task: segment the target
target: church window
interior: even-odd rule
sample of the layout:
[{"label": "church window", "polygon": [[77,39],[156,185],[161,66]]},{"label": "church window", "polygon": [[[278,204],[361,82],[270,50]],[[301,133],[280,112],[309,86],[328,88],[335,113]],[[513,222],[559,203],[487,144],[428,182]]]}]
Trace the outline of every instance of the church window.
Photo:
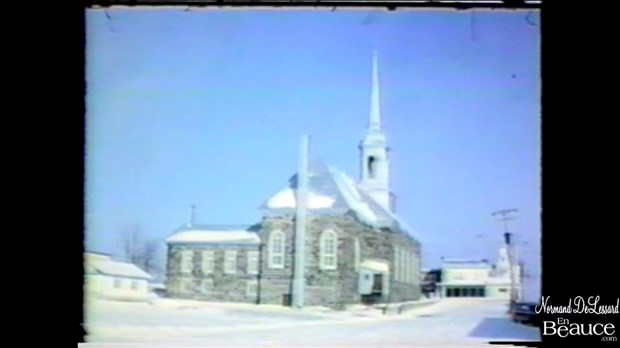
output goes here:
[{"label": "church window", "polygon": [[193,251],[191,250],[182,250],[181,253],[181,272],[185,274],[187,274],[192,272],[193,264]]},{"label": "church window", "polygon": [[411,268],[409,265],[409,253],[406,251],[408,250],[403,250],[403,272],[404,270],[403,278],[403,282],[408,283],[409,283],[409,271]]},{"label": "church window", "polygon": [[214,269],[214,250],[206,250],[202,252],[202,270],[203,274],[209,274],[213,273]]},{"label": "church window", "polygon": [[320,241],[320,268],[326,270],[333,270],[337,268],[337,237],[336,233],[332,230],[326,230],[321,234]]},{"label": "church window", "polygon": [[400,267],[399,267],[401,272],[400,277],[401,282],[406,282],[406,251],[405,249],[401,249],[400,262]]},{"label": "church window", "polygon": [[354,267],[356,272],[359,271],[361,256],[361,251],[360,242],[358,238],[354,238],[353,242],[354,252]]},{"label": "church window", "polygon": [[268,250],[269,254],[269,268],[275,268],[280,269],[284,268],[285,240],[285,234],[281,231],[277,230],[270,233],[269,246]]},{"label": "church window", "polygon": [[393,276],[395,281],[400,281],[400,269],[399,265],[400,257],[400,250],[398,246],[394,246],[394,254],[393,271],[394,275]]},{"label": "church window", "polygon": [[224,273],[227,274],[232,274],[236,273],[237,263],[237,251],[235,250],[226,250],[225,252],[224,267]]},{"label": "church window", "polygon": [[258,274],[259,256],[259,252],[257,251],[248,251],[247,254],[247,273],[250,274],[254,275]]}]

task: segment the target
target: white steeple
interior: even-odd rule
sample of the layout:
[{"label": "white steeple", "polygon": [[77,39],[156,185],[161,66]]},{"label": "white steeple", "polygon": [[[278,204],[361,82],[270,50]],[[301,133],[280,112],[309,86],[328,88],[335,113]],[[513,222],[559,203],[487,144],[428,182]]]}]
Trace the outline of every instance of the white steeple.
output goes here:
[{"label": "white steeple", "polygon": [[369,130],[376,131],[381,131],[380,99],[380,88],[378,74],[378,69],[377,54],[375,50],[373,53],[373,63],[372,80],[371,103],[370,115],[369,124]]},{"label": "white steeple", "polygon": [[381,124],[380,93],[380,86],[378,68],[378,58],[375,50],[373,53],[371,101],[368,128],[365,136],[360,145],[361,159],[361,169],[360,186],[368,192],[377,202],[390,210],[389,167],[388,149],[386,137],[382,129]]}]

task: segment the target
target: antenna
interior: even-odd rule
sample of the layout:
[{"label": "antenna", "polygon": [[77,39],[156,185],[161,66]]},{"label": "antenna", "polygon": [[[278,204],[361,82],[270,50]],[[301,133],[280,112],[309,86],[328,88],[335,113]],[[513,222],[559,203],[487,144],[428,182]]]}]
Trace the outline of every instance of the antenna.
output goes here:
[{"label": "antenna", "polygon": [[195,222],[195,210],[196,206],[192,204],[192,205],[189,206],[189,219],[188,226],[193,226]]}]

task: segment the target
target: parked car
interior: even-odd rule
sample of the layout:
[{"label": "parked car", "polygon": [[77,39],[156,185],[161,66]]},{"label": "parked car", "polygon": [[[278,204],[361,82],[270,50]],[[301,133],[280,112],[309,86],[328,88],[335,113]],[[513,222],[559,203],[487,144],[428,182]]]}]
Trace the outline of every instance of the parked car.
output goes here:
[{"label": "parked car", "polygon": [[532,302],[519,302],[513,304],[510,311],[512,321],[518,323],[530,324],[537,326],[540,324],[540,318],[538,313],[536,313],[535,309],[538,303]]}]

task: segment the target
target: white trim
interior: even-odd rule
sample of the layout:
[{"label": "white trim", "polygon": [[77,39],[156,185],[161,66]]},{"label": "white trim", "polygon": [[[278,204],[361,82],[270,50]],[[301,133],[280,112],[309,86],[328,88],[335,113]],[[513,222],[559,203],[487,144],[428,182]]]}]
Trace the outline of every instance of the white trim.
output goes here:
[{"label": "white trim", "polygon": [[338,250],[338,237],[335,231],[331,229],[327,229],[322,232],[320,238],[320,246],[319,259],[320,269],[325,270],[336,270],[338,262],[337,258]]},{"label": "white trim", "polygon": [[202,253],[202,264],[201,266],[203,275],[204,274],[211,274],[214,272],[215,258],[215,250],[203,250]]},{"label": "white trim", "polygon": [[[269,237],[268,248],[268,260],[269,268],[276,269],[283,269],[285,264],[285,255],[286,237],[284,233],[280,230],[275,230],[270,233]],[[278,241],[278,245],[274,244]]]},{"label": "white trim", "polygon": [[237,270],[237,250],[225,250],[224,255],[224,274],[236,274]]},{"label": "white trim", "polygon": [[389,265],[388,263],[384,261],[374,260],[365,260],[360,264],[360,268],[366,269],[374,272],[381,273],[389,273]]},{"label": "white trim", "polygon": [[192,250],[184,249],[186,250],[181,250],[180,255],[181,260],[180,261],[180,269],[181,273],[186,274],[191,274],[193,269],[193,250]]},{"label": "white trim", "polygon": [[249,250],[251,251],[247,251],[247,274],[256,275],[259,273],[259,252],[254,250]]}]

